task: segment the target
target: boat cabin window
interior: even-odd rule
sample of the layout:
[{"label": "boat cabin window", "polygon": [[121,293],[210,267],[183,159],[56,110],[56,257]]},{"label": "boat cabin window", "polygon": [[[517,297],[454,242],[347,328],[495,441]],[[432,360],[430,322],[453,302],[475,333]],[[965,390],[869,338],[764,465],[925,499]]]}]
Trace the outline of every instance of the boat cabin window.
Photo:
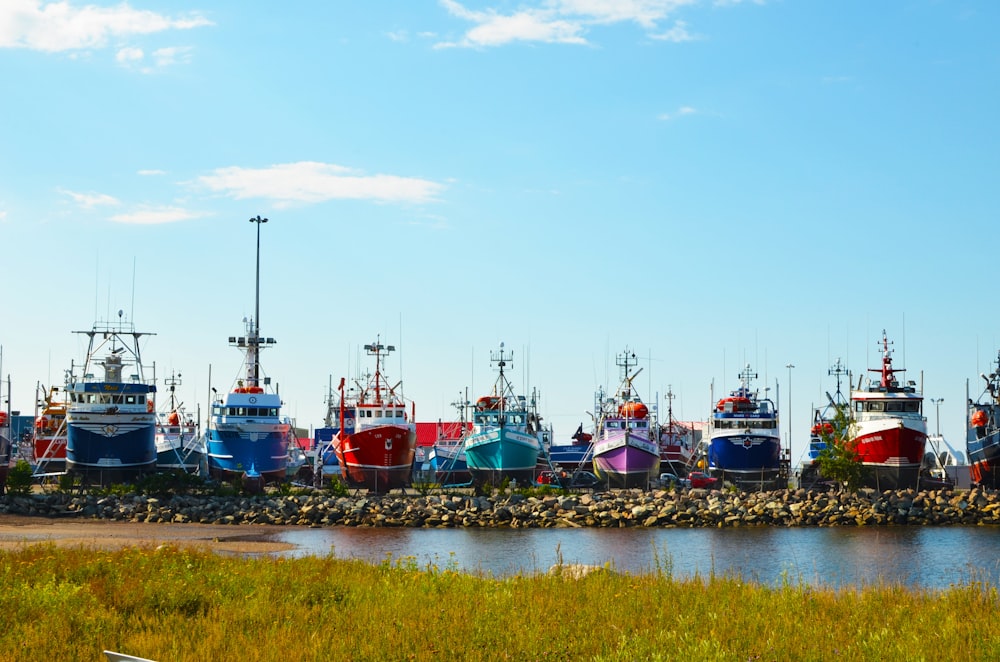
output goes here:
[{"label": "boat cabin window", "polygon": [[399,410],[395,412],[396,418],[402,418],[405,416],[405,412],[401,411],[403,410]]},{"label": "boat cabin window", "polygon": [[630,420],[629,423],[629,427],[633,429],[648,429],[648,421],[642,420]]},{"label": "boat cabin window", "polygon": [[133,395],[126,395],[125,398],[125,404],[137,404],[137,397]]},{"label": "boat cabin window", "polygon": [[620,429],[622,424],[620,421],[608,421],[605,426],[608,429]]}]

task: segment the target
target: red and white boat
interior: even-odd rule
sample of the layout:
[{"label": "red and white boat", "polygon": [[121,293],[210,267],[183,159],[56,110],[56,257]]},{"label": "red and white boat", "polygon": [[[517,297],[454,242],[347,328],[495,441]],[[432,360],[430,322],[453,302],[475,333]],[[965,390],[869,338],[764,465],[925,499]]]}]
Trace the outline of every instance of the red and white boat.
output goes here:
[{"label": "red and white boat", "polygon": [[683,475],[692,464],[693,455],[695,451],[694,428],[677,420],[673,417],[672,402],[675,396],[669,388],[666,397],[668,401],[668,410],[667,423],[659,428],[659,444],[661,464],[661,470],[668,470],[678,475]]},{"label": "red and white boat", "polygon": [[879,490],[917,488],[920,468],[923,460],[927,438],[927,424],[922,412],[923,393],[917,393],[915,381],[900,384],[895,374],[905,370],[893,368],[889,342],[883,330],[882,349],[882,367],[868,370],[880,374],[879,380],[872,379],[867,389],[851,391],[851,401],[853,413],[852,435],[856,451],[862,463],[868,470],[864,483]]},{"label": "red and white boat", "polygon": [[66,425],[66,393],[58,387],[52,387],[47,391],[39,383],[32,443],[32,463],[36,474],[52,474],[61,473],[66,470],[67,428]]},{"label": "red and white boat", "polygon": [[332,442],[341,470],[341,474],[350,487],[367,489],[376,493],[383,493],[393,489],[411,486],[416,443],[415,410],[407,414],[407,408],[401,393],[401,381],[390,387],[383,373],[383,358],[396,348],[377,342],[363,346],[368,355],[376,358],[375,374],[367,376],[365,383],[357,382],[357,391],[345,396],[343,378],[340,383],[339,432]]}]

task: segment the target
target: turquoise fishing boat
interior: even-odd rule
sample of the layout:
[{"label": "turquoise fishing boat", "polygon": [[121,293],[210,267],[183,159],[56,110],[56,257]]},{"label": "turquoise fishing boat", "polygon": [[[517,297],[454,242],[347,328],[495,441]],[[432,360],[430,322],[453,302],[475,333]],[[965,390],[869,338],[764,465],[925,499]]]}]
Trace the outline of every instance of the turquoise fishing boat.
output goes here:
[{"label": "turquoise fishing boat", "polygon": [[502,342],[499,351],[491,354],[491,363],[499,372],[491,394],[478,399],[473,408],[471,433],[467,436],[464,447],[467,466],[475,483],[498,485],[506,479],[514,480],[523,485],[530,485],[533,481],[539,457],[542,452],[543,431],[541,427],[541,418],[537,412],[537,396],[534,392],[530,398],[515,393],[504,372],[513,357],[512,352],[505,352]]}]

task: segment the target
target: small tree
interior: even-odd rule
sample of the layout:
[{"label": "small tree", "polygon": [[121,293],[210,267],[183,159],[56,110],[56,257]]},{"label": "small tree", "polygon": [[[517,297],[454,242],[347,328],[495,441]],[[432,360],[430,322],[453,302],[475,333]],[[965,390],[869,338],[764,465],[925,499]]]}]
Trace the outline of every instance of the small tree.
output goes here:
[{"label": "small tree", "polygon": [[17,461],[16,465],[9,470],[6,482],[6,491],[11,494],[16,495],[27,495],[31,490],[33,482],[33,470],[26,460],[21,459]]},{"label": "small tree", "polygon": [[825,421],[831,424],[823,427],[822,436],[826,445],[817,458],[820,474],[825,478],[837,481],[852,491],[856,490],[861,484],[866,474],[866,469],[862,463],[856,449],[856,445],[852,431],[848,405],[839,405],[832,420]]}]

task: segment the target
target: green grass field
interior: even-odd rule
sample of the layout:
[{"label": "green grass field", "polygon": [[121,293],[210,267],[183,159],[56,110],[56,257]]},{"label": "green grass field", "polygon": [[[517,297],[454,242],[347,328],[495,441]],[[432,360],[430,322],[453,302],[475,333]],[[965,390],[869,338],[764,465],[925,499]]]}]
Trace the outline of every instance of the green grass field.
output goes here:
[{"label": "green grass field", "polygon": [[900,586],[875,586],[849,590],[815,589],[791,580],[774,589],[723,577],[673,580],[667,568],[641,577],[598,571],[577,579],[548,574],[497,579],[459,573],[448,567],[419,567],[410,559],[388,560],[378,565],[327,558],[280,559],[231,557],[170,547],[109,552],[58,548],[48,543],[1,553],[0,658],[7,660],[102,660],[105,648],[164,662],[174,660],[250,661],[355,660],[1000,660],[997,591],[974,582],[939,592],[915,591]]}]

